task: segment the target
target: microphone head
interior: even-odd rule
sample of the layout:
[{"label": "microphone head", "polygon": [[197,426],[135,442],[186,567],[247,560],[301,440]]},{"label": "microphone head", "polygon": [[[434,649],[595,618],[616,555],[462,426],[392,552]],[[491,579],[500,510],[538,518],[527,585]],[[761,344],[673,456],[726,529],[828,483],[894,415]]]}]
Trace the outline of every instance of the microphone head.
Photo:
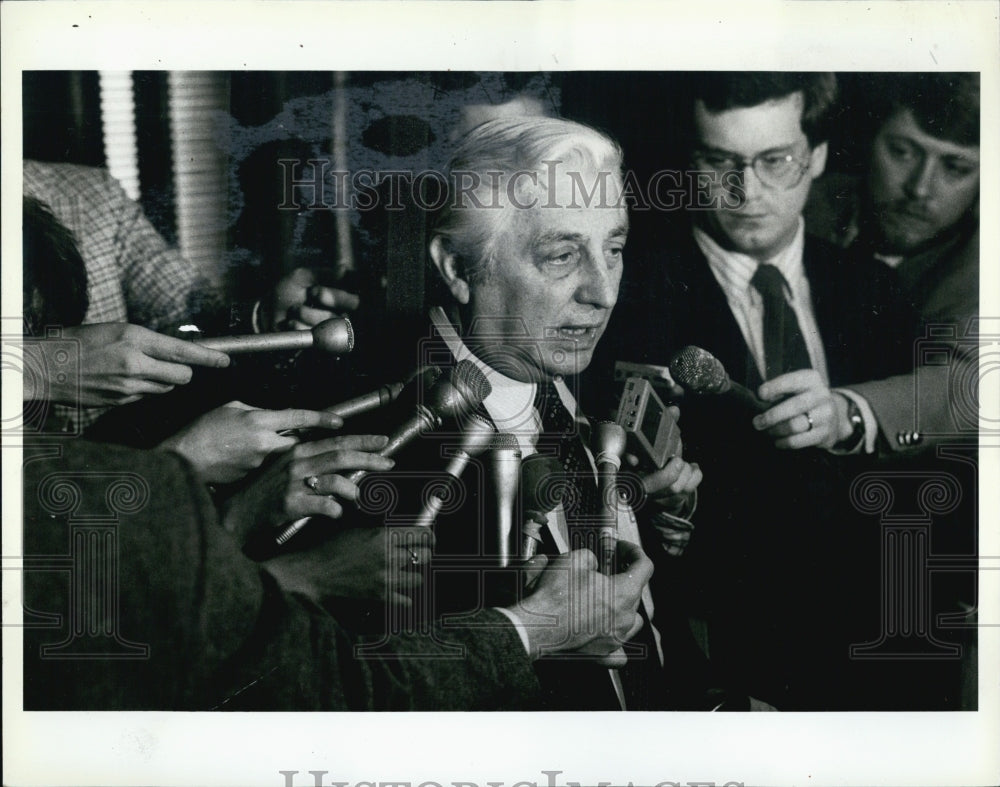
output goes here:
[{"label": "microphone head", "polygon": [[689,345],[682,349],[672,357],[669,366],[671,375],[676,382],[689,391],[696,394],[719,394],[727,392],[731,384],[723,364],[709,352],[697,346]]},{"label": "microphone head", "polygon": [[511,451],[520,453],[520,445],[515,435],[508,432],[501,432],[494,435],[490,449],[493,451]]},{"label": "microphone head", "polygon": [[439,379],[427,394],[426,406],[440,418],[451,417],[456,418],[478,406],[492,392],[492,387],[481,370],[472,361],[463,361],[456,365],[448,379]]},{"label": "microphone head", "polygon": [[415,382],[421,390],[428,390],[441,377],[442,371],[440,367],[436,365],[423,365],[413,371],[413,373],[403,381],[407,385]]},{"label": "microphone head", "polygon": [[354,348],[355,338],[353,327],[350,321],[347,317],[330,318],[312,328],[313,346],[317,349],[334,354],[342,354],[351,352]]},{"label": "microphone head", "polygon": [[480,454],[491,446],[496,436],[496,429],[490,421],[478,413],[471,413],[463,425],[463,432],[462,449],[471,456],[476,456]]},{"label": "microphone head", "polygon": [[555,509],[561,502],[566,489],[566,485],[557,482],[563,474],[563,467],[557,458],[550,455],[534,454],[522,460],[521,472],[522,507],[525,514],[534,513],[542,516]]}]

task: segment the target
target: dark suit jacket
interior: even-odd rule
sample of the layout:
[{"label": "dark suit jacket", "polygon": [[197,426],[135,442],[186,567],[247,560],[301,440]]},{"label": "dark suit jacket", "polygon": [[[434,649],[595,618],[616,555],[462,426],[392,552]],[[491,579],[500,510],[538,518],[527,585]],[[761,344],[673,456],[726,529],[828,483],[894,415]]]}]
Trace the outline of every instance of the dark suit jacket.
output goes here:
[{"label": "dark suit jacket", "polygon": [[[829,618],[819,612],[843,600],[843,561],[849,559],[849,524],[857,520],[848,496],[849,480],[871,460],[865,457],[835,457],[822,450],[782,451],[751,426],[752,412],[721,397],[685,398],[679,400],[685,459],[698,462],[704,473],[691,544],[674,575],[671,597],[715,622],[711,658],[741,690],[785,708],[819,701],[807,695],[808,687],[795,685],[795,674],[803,672],[802,643],[829,637]],[[581,388],[585,392],[618,390],[608,382],[616,359],[667,366],[675,351],[690,343],[708,350],[722,362],[731,378],[753,390],[763,382],[723,293],[689,231],[661,237],[655,251],[628,259],[622,292],[607,333]],[[803,258],[833,387],[906,368],[910,316],[893,307],[892,280],[843,262],[834,247],[807,235]],[[596,405],[608,410],[617,404],[617,393]]]},{"label": "dark suit jacket", "polygon": [[[494,493],[486,455],[471,462],[435,522],[434,567],[427,590],[418,591],[415,608],[426,610],[430,619],[447,620],[491,605],[506,604],[516,595],[519,584],[513,571],[498,570]],[[396,457],[398,463],[390,473],[369,476],[361,484],[361,506],[377,524],[411,525],[431,490],[445,479],[443,469],[460,441],[456,425],[447,423],[441,431],[421,437]],[[630,671],[626,684],[629,709],[656,709],[690,707],[700,701],[708,670],[695,647],[689,631],[682,630],[671,604],[656,609],[654,621],[663,637],[663,648],[668,662],[666,672],[677,678],[675,684],[668,687],[649,638],[638,637],[646,652],[635,658],[645,664]],[[587,661],[560,659],[536,664],[543,691],[543,710],[613,710],[619,708],[606,669]],[[411,363],[435,361],[448,373],[454,360],[445,342],[425,327],[418,332],[419,356],[411,356]],[[412,390],[390,410],[351,424],[358,431],[392,428],[413,412]],[[647,550],[655,562],[662,549]],[[381,493],[386,487],[393,490],[388,497]]]}]

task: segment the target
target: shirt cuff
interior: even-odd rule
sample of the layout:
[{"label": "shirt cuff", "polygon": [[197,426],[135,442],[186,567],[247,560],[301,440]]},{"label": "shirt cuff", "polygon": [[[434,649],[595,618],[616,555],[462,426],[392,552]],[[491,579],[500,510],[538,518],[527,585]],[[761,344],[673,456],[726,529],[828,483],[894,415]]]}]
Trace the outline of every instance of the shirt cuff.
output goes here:
[{"label": "shirt cuff", "polygon": [[507,608],[499,607],[495,610],[506,616],[511,622],[519,636],[526,653],[531,656],[530,644],[527,633],[526,628],[520,618],[511,610]]},{"label": "shirt cuff", "polygon": [[837,388],[832,391],[841,394],[853,401],[860,411],[864,426],[864,438],[855,450],[848,452],[831,451],[834,453],[852,453],[856,454],[860,453],[871,454],[875,452],[875,447],[878,434],[878,422],[870,405],[864,397],[857,393],[848,389]]}]

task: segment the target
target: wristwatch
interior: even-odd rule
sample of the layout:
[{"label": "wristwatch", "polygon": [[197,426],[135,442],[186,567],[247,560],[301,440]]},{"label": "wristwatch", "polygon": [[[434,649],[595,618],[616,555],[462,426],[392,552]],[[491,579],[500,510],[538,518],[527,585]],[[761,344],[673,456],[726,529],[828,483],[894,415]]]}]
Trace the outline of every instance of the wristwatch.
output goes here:
[{"label": "wristwatch", "polygon": [[852,431],[850,435],[833,446],[834,450],[839,452],[850,453],[857,451],[864,439],[865,433],[865,428],[864,419],[860,409],[852,397],[845,396],[848,403],[848,417],[852,427]]}]

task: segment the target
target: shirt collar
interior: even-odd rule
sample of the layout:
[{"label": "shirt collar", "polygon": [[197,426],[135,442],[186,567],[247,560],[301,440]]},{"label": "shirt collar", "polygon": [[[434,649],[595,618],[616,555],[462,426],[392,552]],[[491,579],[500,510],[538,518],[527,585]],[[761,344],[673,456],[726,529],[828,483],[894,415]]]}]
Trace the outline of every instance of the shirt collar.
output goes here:
[{"label": "shirt collar", "polygon": [[533,446],[540,428],[534,404],[537,385],[512,379],[490,367],[470,350],[440,307],[433,307],[430,312],[431,322],[457,361],[471,361],[484,373],[492,388],[491,393],[483,401],[484,406],[499,431],[514,434],[524,448],[526,442]]},{"label": "shirt collar", "polygon": [[[760,263],[754,257],[726,249],[719,245],[709,234],[699,227],[694,227],[695,241],[704,254],[715,277],[725,290],[742,292],[752,289],[750,282]],[[763,264],[771,264],[778,268],[788,283],[791,290],[795,292],[799,282],[805,278],[803,263],[804,235],[804,220],[800,215],[796,232],[791,243],[773,257],[763,261]]]}]

